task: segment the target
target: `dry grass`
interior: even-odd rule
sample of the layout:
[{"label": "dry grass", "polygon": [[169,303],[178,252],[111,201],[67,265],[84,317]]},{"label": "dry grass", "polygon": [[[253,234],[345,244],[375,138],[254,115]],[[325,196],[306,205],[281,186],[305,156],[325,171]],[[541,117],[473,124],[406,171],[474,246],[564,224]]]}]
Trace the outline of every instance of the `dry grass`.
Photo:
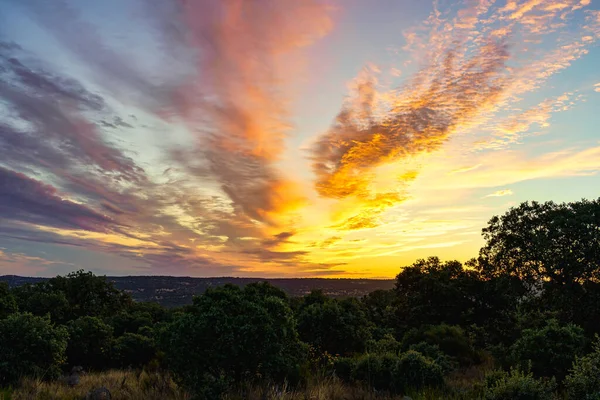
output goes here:
[{"label": "dry grass", "polygon": [[[43,382],[26,378],[12,394],[11,400],[82,400],[90,390],[103,386],[109,389],[113,400],[187,400],[192,398],[178,387],[168,375],[153,372],[112,370],[105,372],[82,375],[80,384],[72,389],[62,381]],[[293,389],[285,386],[264,388],[252,386],[247,386],[227,395],[224,400],[401,400],[404,396],[394,396],[384,393],[379,393],[367,388],[347,385],[334,378],[320,378],[310,382],[303,388]],[[482,380],[485,372],[491,366],[483,365],[452,374],[447,380],[447,387],[443,389],[427,389],[417,392],[409,392],[408,395],[414,400],[468,400],[481,398],[479,394],[471,389]]]},{"label": "dry grass", "polygon": [[80,384],[72,388],[62,381],[45,382],[29,379],[23,380],[19,388],[13,392],[11,400],[29,400],[33,399],[46,400],[80,400],[85,399],[86,394],[92,390],[104,386],[111,392],[112,400],[186,400],[191,399],[173,381],[168,375],[156,373],[129,371],[113,370],[105,372],[82,375]]}]

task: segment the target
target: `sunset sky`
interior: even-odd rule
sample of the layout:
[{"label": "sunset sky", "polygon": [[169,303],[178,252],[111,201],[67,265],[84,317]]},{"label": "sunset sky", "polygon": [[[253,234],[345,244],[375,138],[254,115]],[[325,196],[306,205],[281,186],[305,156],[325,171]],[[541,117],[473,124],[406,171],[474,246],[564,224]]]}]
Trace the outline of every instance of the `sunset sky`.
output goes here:
[{"label": "sunset sky", "polygon": [[394,277],[402,266],[431,255],[464,261],[476,255],[482,244],[481,230],[490,218],[525,200],[566,201],[600,197],[600,0],[453,1],[385,0],[0,0],[0,274],[53,276],[82,268],[102,274],[293,277]]}]

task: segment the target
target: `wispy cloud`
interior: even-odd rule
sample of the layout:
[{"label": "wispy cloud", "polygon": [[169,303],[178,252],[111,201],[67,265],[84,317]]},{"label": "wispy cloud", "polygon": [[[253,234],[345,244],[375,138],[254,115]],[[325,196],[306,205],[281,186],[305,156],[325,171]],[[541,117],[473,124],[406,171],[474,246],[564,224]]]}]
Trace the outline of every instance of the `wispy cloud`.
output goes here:
[{"label": "wispy cloud", "polygon": [[[509,1],[503,8],[489,1],[482,1],[451,14],[436,9],[423,26],[406,32],[407,45],[403,48],[420,56],[422,67],[398,89],[387,90],[378,86],[377,73],[367,69],[356,78],[354,91],[347,99],[330,130],[316,139],[312,151],[313,169],[316,176],[315,188],[321,196],[334,199],[357,198],[355,213],[336,226],[341,230],[378,226],[377,218],[384,210],[409,198],[406,194],[407,182],[400,179],[393,191],[382,193],[373,187],[377,168],[383,165],[410,161],[412,157],[438,150],[449,138],[477,130],[491,132],[496,138],[485,148],[498,147],[497,143],[518,143],[520,136],[534,125],[547,128],[551,114],[570,107],[578,97],[570,93],[543,102],[536,106],[523,109],[518,106],[526,95],[535,91],[554,74],[566,68],[574,61],[587,53],[587,48],[598,39],[599,22],[596,13],[585,11],[586,5],[577,1],[546,2],[531,0],[522,2]],[[586,22],[583,26],[573,27],[570,21],[577,12]],[[376,201],[379,196],[385,196],[386,204]],[[449,174],[469,171],[462,168]]]},{"label": "wispy cloud", "polygon": [[[0,42],[0,242],[44,245],[115,256],[131,269],[152,273],[203,275],[334,275],[350,272],[347,263],[362,257],[386,257],[411,251],[461,246],[471,238],[453,236],[479,229],[473,215],[492,212],[469,204],[448,208],[448,201],[462,201],[467,192],[484,193],[525,180],[594,174],[600,168],[598,148],[579,146],[534,155],[514,149],[536,135],[550,131],[557,113],[567,111],[586,98],[584,90],[555,91],[548,81],[587,53],[600,37],[600,14],[589,1],[569,0],[477,1],[435,10],[424,22],[406,30],[399,52],[411,62],[381,66],[371,63],[350,83],[351,91],[330,128],[315,138],[309,154],[313,173],[291,169],[284,159],[293,127],[296,91],[314,71],[306,70],[308,48],[333,30],[333,9],[326,0],[220,0],[123,2],[127,28],[120,31],[118,20],[106,27],[95,9],[73,0],[23,2],[11,0],[5,3],[19,10],[59,52],[50,59],[29,50],[27,37],[17,45],[3,35]],[[34,272],[68,268],[69,263],[55,264],[54,258],[2,249],[0,263],[27,266]],[[402,82],[398,88],[387,88],[383,71]],[[487,196],[511,195],[507,189]]]},{"label": "wispy cloud", "polygon": [[502,189],[504,190],[499,190],[495,192],[489,194],[483,197],[500,197],[513,195],[513,191],[509,189]]}]

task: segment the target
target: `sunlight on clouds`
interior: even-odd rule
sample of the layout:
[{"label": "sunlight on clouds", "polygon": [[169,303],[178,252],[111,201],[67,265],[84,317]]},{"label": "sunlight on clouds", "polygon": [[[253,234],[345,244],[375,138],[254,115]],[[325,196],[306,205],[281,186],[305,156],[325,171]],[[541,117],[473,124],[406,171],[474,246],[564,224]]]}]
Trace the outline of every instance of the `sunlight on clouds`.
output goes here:
[{"label": "sunlight on clouds", "polygon": [[[58,247],[65,246],[113,255],[148,273],[206,275],[301,276],[391,276],[402,265],[431,254],[464,259],[475,255],[481,242],[480,231],[490,217],[532,194],[526,190],[507,188],[524,181],[593,176],[600,170],[600,147],[590,146],[590,133],[596,140],[594,120],[565,122],[574,110],[600,90],[600,83],[571,77],[571,66],[588,55],[600,39],[600,11],[593,9],[591,0],[527,0],[414,3],[430,14],[415,26],[402,26],[401,40],[380,35],[378,25],[370,26],[354,2],[255,0],[130,3],[137,16],[133,25],[110,27],[126,43],[144,42],[129,51],[109,36],[91,8],[71,0],[52,6],[33,1],[20,11],[60,47],[61,53],[49,61],[10,41],[0,41],[0,142],[0,238]],[[312,115],[293,115],[297,102],[314,102],[316,98],[298,99],[304,85],[333,77],[342,77],[330,93],[314,93],[336,99],[345,79],[348,94],[326,117],[334,121],[324,131],[298,132],[301,148],[285,149],[295,131],[292,121],[311,120]],[[0,249],[0,267],[26,265],[32,273],[43,273],[55,264],[35,255]],[[373,32],[372,51],[344,36],[344,24],[335,27],[336,17],[347,23],[355,18]],[[344,70],[328,70],[334,63],[322,54],[343,56]],[[364,0],[364,7],[386,7],[397,13],[397,6]],[[306,156],[302,161],[285,159],[296,150]],[[377,50],[389,52],[393,57],[378,56]]]},{"label": "sunlight on clouds", "polygon": [[499,190],[495,192],[489,194],[483,197],[500,197],[513,195],[513,191],[509,189],[502,189],[504,190]]}]

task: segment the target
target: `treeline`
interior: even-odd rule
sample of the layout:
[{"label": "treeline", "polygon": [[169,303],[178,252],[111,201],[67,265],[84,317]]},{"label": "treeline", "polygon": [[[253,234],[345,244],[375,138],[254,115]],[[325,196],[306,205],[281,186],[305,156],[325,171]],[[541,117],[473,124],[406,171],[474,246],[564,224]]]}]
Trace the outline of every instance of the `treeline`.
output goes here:
[{"label": "treeline", "polygon": [[180,385],[197,399],[217,399],[230,392],[242,393],[248,387],[269,387],[279,394],[318,379],[331,379],[380,393],[409,395],[414,398],[507,399],[600,399],[600,238],[600,200],[569,203],[524,203],[499,217],[493,217],[482,231],[486,243],[477,257],[464,264],[432,257],[401,269],[394,289],[375,291],[362,298],[330,299],[317,289],[307,296],[290,298],[281,290],[265,282],[240,287],[228,285],[208,290],[195,298],[192,305],[170,310],[156,304],[134,302],[104,279],[82,271],[36,284],[12,288],[0,284],[0,387],[18,386],[19,380],[29,376],[53,380],[75,365],[94,372],[114,368],[150,368],[172,374]]}]

